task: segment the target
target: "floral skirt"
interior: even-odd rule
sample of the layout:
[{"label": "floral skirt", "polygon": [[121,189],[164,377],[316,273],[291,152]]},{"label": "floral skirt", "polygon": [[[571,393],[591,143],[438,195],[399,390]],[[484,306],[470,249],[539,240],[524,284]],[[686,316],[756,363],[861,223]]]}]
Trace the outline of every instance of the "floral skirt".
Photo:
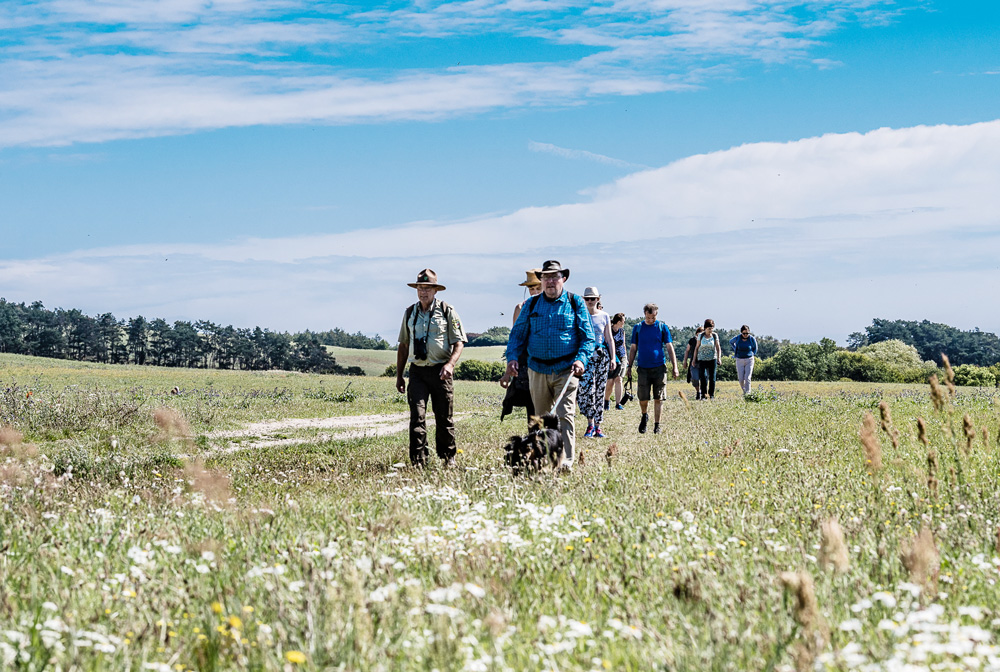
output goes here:
[{"label": "floral skirt", "polygon": [[592,356],[581,379],[577,399],[581,412],[588,420],[589,424],[598,425],[602,422],[604,410],[604,396],[610,365],[610,358],[605,348],[600,348]]}]

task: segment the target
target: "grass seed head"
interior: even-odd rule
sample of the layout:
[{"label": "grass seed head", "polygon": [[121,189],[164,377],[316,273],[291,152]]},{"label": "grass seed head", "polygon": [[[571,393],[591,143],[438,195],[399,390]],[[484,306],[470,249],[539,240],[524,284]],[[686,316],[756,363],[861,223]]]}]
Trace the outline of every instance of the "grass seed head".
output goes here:
[{"label": "grass seed head", "polygon": [[802,629],[801,641],[795,652],[796,667],[800,670],[811,669],[816,657],[826,646],[829,641],[829,628],[819,610],[812,576],[804,570],[794,572],[783,572],[779,577],[786,590],[795,597],[793,616]]},{"label": "grass seed head", "polygon": [[1000,525],[998,525],[996,533],[995,545],[995,549],[998,554],[1000,554]]},{"label": "grass seed head", "polygon": [[184,472],[185,477],[189,484],[191,491],[203,494],[205,501],[221,507],[228,505],[233,495],[228,475],[221,471],[205,469],[204,464],[199,460],[186,465]]},{"label": "grass seed head", "polygon": [[822,566],[831,567],[841,574],[848,569],[849,557],[842,528],[836,518],[831,518],[821,523],[821,534],[822,540],[820,552],[820,562]]},{"label": "grass seed head", "polygon": [[929,379],[929,383],[931,390],[931,399],[934,406],[935,410],[939,412],[943,410],[945,403],[945,395],[940,385],[936,374],[932,374]]},{"label": "grass seed head", "polygon": [[956,389],[954,382],[954,371],[950,364],[949,357],[942,352],[942,360],[945,370],[945,377],[946,385],[952,398],[955,395]]},{"label": "grass seed head", "polygon": [[927,447],[929,446],[929,441],[927,435],[927,430],[926,421],[922,417],[918,417],[916,421],[918,428],[918,435],[919,439],[924,446]]},{"label": "grass seed head", "polygon": [[0,446],[11,449],[21,445],[23,441],[23,434],[17,430],[10,426],[0,427]]},{"label": "grass seed head", "polygon": [[931,530],[925,525],[917,535],[911,539],[903,542],[900,551],[900,557],[904,566],[909,573],[912,583],[923,584],[932,579],[936,579],[940,564],[940,556]]},{"label": "grass seed head", "polygon": [[607,451],[605,456],[609,467],[610,466],[614,457],[618,451],[618,446],[616,442],[611,444],[607,450]]},{"label": "grass seed head", "polygon": [[874,417],[870,412],[866,412],[864,418],[862,427],[859,436],[863,446],[866,462],[874,473],[878,471],[882,468],[882,454],[876,431],[876,423]]},{"label": "grass seed head", "polygon": [[684,403],[686,408],[690,409],[690,406],[687,398],[683,390],[678,390],[678,395],[680,398]]},{"label": "grass seed head", "polygon": [[969,414],[965,414],[963,417],[963,428],[966,438],[966,454],[971,451],[973,443],[976,437],[976,431],[971,418]]},{"label": "grass seed head", "polygon": [[885,401],[879,402],[879,408],[881,419],[881,428],[889,437],[892,443],[894,449],[898,449],[899,445],[898,436],[898,431],[893,427],[892,420],[889,404]]},{"label": "grass seed head", "polygon": [[190,438],[191,434],[190,426],[182,414],[174,409],[165,406],[157,408],[153,412],[153,417],[154,421],[161,431],[157,438],[162,441],[166,441],[176,438]]}]

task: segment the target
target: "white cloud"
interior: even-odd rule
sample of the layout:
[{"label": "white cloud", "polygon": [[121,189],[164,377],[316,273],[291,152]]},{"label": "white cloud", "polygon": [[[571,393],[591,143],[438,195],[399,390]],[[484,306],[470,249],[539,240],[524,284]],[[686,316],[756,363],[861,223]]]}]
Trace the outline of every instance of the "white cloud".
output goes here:
[{"label": "white cloud", "polygon": [[591,152],[584,150],[577,150],[564,148],[548,143],[544,143],[533,141],[529,141],[528,147],[530,151],[543,153],[547,153],[573,160],[583,160],[595,162],[618,167],[648,168],[648,166],[637,165],[626,161]]},{"label": "white cloud", "polygon": [[217,245],[143,245],[87,250],[45,259],[0,262],[0,283],[8,300],[42,300],[49,306],[77,307],[91,313],[208,320],[283,329],[340,327],[392,336],[398,326],[398,310],[413,298],[405,284],[420,267],[436,268],[471,331],[505,323],[519,297],[523,270],[555,257],[572,269],[571,289],[600,285],[609,309],[635,315],[646,300],[658,301],[668,322],[687,325],[711,316],[722,326],[750,323],[756,331],[806,341],[828,336],[839,339],[866,326],[873,317],[924,319],[1000,332],[993,293],[1000,280],[1000,163],[1000,121],[964,126],[937,126],[830,135],[786,143],[758,143],[686,158],[661,168],[633,174],[598,189],[589,200],[455,222],[421,222],[398,227],[292,238],[250,239]]},{"label": "white cloud", "polygon": [[[348,5],[320,5],[298,0],[39,0],[0,3],[0,24],[6,32],[0,56],[4,77],[0,84],[0,146],[45,145],[144,137],[256,124],[349,123],[399,119],[430,119],[524,106],[573,104],[597,96],[618,96],[686,89],[754,61],[777,62],[805,58],[818,40],[862,11],[867,15],[896,5],[887,1],[842,1],[822,4],[758,1],[677,0],[666,2],[413,2],[393,11],[356,12]],[[417,54],[425,44],[444,53],[451,47],[471,54],[461,68],[450,63],[416,69],[370,66],[359,55],[404,42]],[[487,32],[501,36],[521,58],[486,64],[475,59],[495,58],[460,40]],[[539,41],[575,48],[571,57],[525,58],[520,46]],[[592,47],[588,55],[579,56],[579,47]]]}]

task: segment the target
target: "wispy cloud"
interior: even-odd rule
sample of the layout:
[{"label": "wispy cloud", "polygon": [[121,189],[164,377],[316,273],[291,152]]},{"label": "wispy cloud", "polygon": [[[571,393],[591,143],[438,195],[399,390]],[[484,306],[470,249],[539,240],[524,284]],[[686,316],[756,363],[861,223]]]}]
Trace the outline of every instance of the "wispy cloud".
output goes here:
[{"label": "wispy cloud", "polygon": [[715,153],[692,156],[657,169],[638,172],[605,185],[584,202],[525,209],[458,222],[420,222],[392,228],[290,238],[237,240],[226,244],[159,244],[93,249],[47,258],[0,262],[0,283],[7,298],[127,315],[138,313],[176,319],[202,319],[292,329],[338,326],[391,335],[399,327],[394,307],[413,299],[405,283],[418,268],[433,267],[447,280],[448,296],[475,331],[506,321],[498,316],[517,301],[522,270],[554,257],[571,266],[573,286],[600,285],[609,307],[635,315],[646,300],[659,300],[670,323],[693,323],[711,315],[722,325],[751,324],[756,330],[800,339],[841,338],[877,317],[935,320],[999,332],[993,290],[1000,281],[1000,234],[997,229],[1000,174],[1000,121],[966,126],[935,126],[828,135],[786,143],[754,143]]},{"label": "wispy cloud", "polygon": [[650,167],[583,150],[577,150],[564,148],[548,143],[544,143],[533,141],[529,141],[528,146],[529,150],[535,152],[552,154],[564,158],[574,160],[584,160],[622,168],[634,168],[645,169]]},{"label": "wispy cloud", "polygon": [[[307,123],[343,124],[399,119],[430,119],[526,106],[574,104],[594,97],[632,95],[686,89],[751,62],[779,62],[805,58],[823,36],[860,16],[897,10],[890,0],[841,0],[822,4],[749,0],[606,0],[602,2],[506,0],[398,3],[393,10],[361,11],[350,5],[308,3],[304,0],[155,0],[14,0],[0,4],[0,65],[5,73],[0,85],[0,146],[61,144],[163,135],[234,126]],[[416,55],[427,47],[431,63],[403,70],[377,58],[387,46],[401,44]],[[502,62],[478,48],[474,38],[484,32],[499,35],[510,45],[511,56]],[[544,60],[528,60],[519,47],[541,41],[553,46]],[[443,52],[456,53],[456,61],[440,62]]]}]

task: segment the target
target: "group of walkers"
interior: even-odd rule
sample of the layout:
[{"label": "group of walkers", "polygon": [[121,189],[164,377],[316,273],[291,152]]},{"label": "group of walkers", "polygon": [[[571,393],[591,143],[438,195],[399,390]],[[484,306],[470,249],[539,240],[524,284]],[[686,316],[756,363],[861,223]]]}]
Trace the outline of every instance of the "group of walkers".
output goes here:
[{"label": "group of walkers", "polygon": [[[586,287],[582,296],[564,290],[571,271],[555,260],[548,260],[540,268],[527,271],[523,285],[530,296],[514,308],[512,327],[505,354],[507,366],[500,383],[506,390],[501,419],[517,406],[525,407],[527,417],[553,412],[558,417],[564,452],[558,469],[571,472],[575,457],[575,420],[577,404],[588,423],[584,438],[603,438],[602,421],[614,398],[616,410],[622,410],[626,392],[633,379],[633,365],[637,370],[637,396],[642,414],[638,428],[639,434],[648,431],[648,401],[653,400],[653,433],[658,435],[669,358],[673,379],[679,378],[679,366],[668,326],[657,319],[658,307],[652,303],[644,305],[644,320],[633,327],[628,351],[625,346],[625,315],[619,312],[612,316],[603,310],[597,286]],[[455,465],[456,443],[452,416],[454,367],[467,340],[460,318],[452,307],[435,297],[443,289],[433,271],[425,268],[409,286],[417,290],[418,301],[407,309],[400,329],[395,383],[399,392],[406,392],[410,410],[410,459],[416,466],[427,464],[426,404],[430,398],[435,416],[437,456],[449,467]],[[722,360],[722,350],[713,320],[708,319],[689,341],[683,359],[698,400],[714,398],[716,371]],[[749,393],[757,343],[746,324],[731,341],[743,394]],[[402,373],[409,362],[410,383],[407,387]]]}]

